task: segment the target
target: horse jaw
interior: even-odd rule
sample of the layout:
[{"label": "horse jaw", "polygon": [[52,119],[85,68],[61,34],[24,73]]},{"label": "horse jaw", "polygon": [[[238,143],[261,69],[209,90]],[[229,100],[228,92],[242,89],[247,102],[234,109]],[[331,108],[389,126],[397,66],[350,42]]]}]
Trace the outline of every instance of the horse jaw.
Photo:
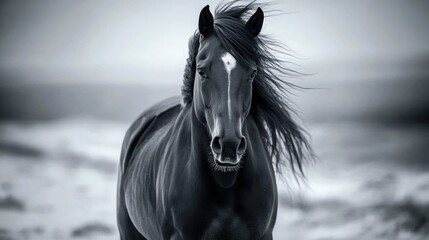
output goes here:
[{"label": "horse jaw", "polygon": [[220,186],[224,188],[228,188],[232,187],[235,183],[237,178],[238,172],[239,171],[234,171],[224,172],[212,170],[216,183]]},{"label": "horse jaw", "polygon": [[230,167],[221,166],[216,163],[214,154],[210,151],[209,156],[209,158],[210,168],[213,175],[216,183],[220,186],[224,188],[229,188],[233,186],[236,181],[236,179],[240,169],[244,166],[244,161],[240,156],[238,160],[238,164],[236,166]]}]

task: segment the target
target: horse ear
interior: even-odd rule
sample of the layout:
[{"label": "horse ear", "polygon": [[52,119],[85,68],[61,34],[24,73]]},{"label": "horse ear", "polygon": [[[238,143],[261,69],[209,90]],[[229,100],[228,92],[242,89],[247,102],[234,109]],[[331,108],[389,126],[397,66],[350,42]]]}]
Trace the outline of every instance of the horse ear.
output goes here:
[{"label": "horse ear", "polygon": [[209,9],[209,5],[208,5],[202,9],[200,13],[199,20],[199,32],[205,37],[206,37],[212,32],[214,23],[213,16],[210,11]]},{"label": "horse ear", "polygon": [[263,24],[264,17],[264,14],[261,8],[259,6],[257,10],[246,23],[246,26],[250,31],[255,38],[260,32]]}]

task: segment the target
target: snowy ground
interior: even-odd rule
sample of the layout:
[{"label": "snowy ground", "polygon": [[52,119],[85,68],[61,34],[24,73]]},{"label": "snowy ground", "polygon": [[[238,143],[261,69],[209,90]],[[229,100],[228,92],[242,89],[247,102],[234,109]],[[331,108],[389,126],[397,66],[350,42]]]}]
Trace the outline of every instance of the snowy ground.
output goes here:
[{"label": "snowy ground", "polygon": [[[309,128],[319,160],[307,166],[307,180],[298,186],[293,178],[285,174],[285,180],[279,183],[280,205],[274,239],[327,240],[351,239],[362,240],[429,239],[429,126],[389,126],[350,122],[345,123],[312,123]],[[118,239],[115,216],[116,171],[121,142],[128,124],[83,119],[33,123],[20,123],[4,122],[0,124],[0,239]]]}]

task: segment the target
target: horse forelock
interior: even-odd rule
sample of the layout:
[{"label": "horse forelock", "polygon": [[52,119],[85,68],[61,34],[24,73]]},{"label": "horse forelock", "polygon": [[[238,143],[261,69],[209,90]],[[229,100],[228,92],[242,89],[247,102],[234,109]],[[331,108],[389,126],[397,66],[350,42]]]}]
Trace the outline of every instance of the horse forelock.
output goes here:
[{"label": "horse forelock", "polygon": [[[303,160],[314,158],[304,130],[294,121],[295,112],[289,105],[287,95],[290,88],[300,88],[284,80],[289,76],[299,75],[299,73],[287,67],[282,57],[291,55],[284,45],[262,34],[254,38],[246,28],[245,21],[261,4],[255,2],[245,3],[235,1],[218,6],[215,11],[214,33],[226,50],[243,66],[249,66],[256,62],[258,73],[253,83],[252,106],[250,112],[258,126],[264,141],[279,171],[282,165],[289,165],[295,174],[295,166],[298,166],[299,173],[303,173],[302,168]],[[183,103],[188,104],[192,103],[194,81],[196,69],[196,57],[198,53],[200,33],[194,32],[189,41],[189,55],[185,69],[184,78],[184,83],[182,87]]]}]

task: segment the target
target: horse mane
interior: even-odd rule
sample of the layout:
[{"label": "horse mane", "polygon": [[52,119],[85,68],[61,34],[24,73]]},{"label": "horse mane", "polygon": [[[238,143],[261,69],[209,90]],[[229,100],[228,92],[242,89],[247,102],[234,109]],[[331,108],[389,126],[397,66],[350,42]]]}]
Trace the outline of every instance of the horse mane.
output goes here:
[{"label": "horse mane", "polygon": [[[258,73],[253,82],[252,105],[250,111],[261,133],[264,143],[268,146],[268,150],[278,171],[281,172],[281,167],[288,164],[295,174],[297,165],[299,173],[303,174],[302,166],[305,159],[313,157],[313,153],[306,136],[306,132],[296,123],[292,116],[295,112],[288,104],[287,95],[290,87],[296,88],[297,86],[288,82],[283,78],[298,74],[297,72],[284,66],[286,62],[275,55],[289,55],[284,45],[263,34],[253,37],[245,25],[246,21],[255,11],[257,7],[262,5],[253,1],[249,3],[242,3],[238,1],[229,2],[216,7],[214,19],[214,33],[223,45],[237,60],[241,65],[250,66],[252,60],[256,62]],[[185,69],[182,91],[184,105],[192,103],[194,82],[196,70],[196,56],[198,52],[200,34],[196,31],[189,40],[189,55]]]}]

